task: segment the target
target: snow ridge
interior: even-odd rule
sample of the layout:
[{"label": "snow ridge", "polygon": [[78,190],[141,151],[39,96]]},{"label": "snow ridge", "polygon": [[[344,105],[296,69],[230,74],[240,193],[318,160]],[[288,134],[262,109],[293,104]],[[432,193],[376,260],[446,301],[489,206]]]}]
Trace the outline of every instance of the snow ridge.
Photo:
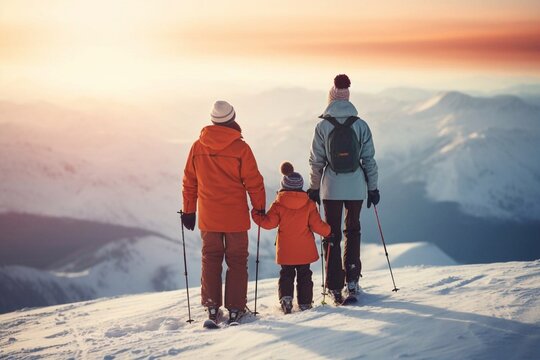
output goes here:
[{"label": "snow ridge", "polygon": [[[185,291],[177,291],[127,296],[17,312],[0,315],[0,357],[13,358],[35,357],[56,359],[79,358],[113,359],[173,356],[206,358],[213,357],[261,359],[274,358],[307,358],[426,359],[535,359],[540,341],[540,291],[538,284],[540,273],[540,261],[445,267],[412,267],[394,271],[400,292],[393,293],[387,270],[368,272],[362,280],[362,295],[359,305],[337,308],[330,305],[320,306],[320,296],[316,295],[314,309],[302,313],[295,308],[292,315],[281,315],[277,302],[276,278],[259,282],[259,319],[236,327],[213,331],[202,330],[204,316],[197,287],[190,290],[194,324],[187,324]],[[320,277],[315,276],[315,295],[319,292]],[[253,301],[254,284],[250,283],[249,302]]]}]

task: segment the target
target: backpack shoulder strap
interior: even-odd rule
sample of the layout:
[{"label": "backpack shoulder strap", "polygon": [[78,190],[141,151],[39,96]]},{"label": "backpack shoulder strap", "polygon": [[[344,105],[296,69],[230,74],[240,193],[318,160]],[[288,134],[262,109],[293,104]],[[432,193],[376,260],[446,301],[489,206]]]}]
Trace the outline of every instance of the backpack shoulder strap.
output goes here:
[{"label": "backpack shoulder strap", "polygon": [[343,126],[348,127],[352,126],[359,118],[360,117],[355,116],[351,116],[347,118],[347,119],[343,125]]},{"label": "backpack shoulder strap", "polygon": [[344,126],[335,119],[335,118],[328,115],[321,118],[328,121],[335,127],[340,127]]},{"label": "backpack shoulder strap", "polygon": [[352,116],[348,117],[346,121],[342,124],[335,118],[329,115],[325,115],[327,116],[321,116],[319,117],[330,122],[335,127],[349,127],[356,122],[359,118],[360,117],[354,116]]}]

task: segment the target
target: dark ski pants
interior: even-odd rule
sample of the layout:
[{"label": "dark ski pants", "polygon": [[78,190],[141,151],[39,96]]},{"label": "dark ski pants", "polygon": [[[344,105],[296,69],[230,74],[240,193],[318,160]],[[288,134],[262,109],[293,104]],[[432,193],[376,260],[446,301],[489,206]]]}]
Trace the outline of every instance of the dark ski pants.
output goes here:
[{"label": "dark ski pants", "polygon": [[244,310],[246,306],[247,298],[248,266],[247,268],[248,254],[248,238],[247,231],[243,232],[226,233],[201,231],[202,239],[202,265],[201,288],[201,302],[204,307],[220,307],[222,304],[222,265],[224,257],[227,264],[227,268],[225,280],[225,307],[229,309]]},{"label": "dark ski pants", "polygon": [[313,298],[313,291],[312,272],[310,269],[310,264],[305,264],[301,265],[283,265],[281,266],[279,282],[279,296],[280,300],[284,296],[289,296],[293,297],[294,293],[294,284],[295,276],[296,274],[297,288],[297,298],[298,304],[312,304]]},{"label": "dark ski pants", "polygon": [[[363,200],[323,200],[326,222],[331,226],[333,237],[330,252],[330,258],[328,258],[328,246],[324,247],[325,258],[328,262],[327,284],[327,288],[331,290],[341,290],[344,286],[346,282],[358,281],[361,273],[360,248],[361,235],[360,216]],[[345,227],[343,233],[345,238],[343,261],[341,254],[341,232],[343,208],[345,208]]]}]

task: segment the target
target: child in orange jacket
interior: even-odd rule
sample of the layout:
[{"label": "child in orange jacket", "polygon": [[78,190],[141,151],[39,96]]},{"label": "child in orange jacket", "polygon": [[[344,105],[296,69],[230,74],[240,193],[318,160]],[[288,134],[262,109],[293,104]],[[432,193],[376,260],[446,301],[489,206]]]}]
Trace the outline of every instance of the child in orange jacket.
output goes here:
[{"label": "child in orange jacket", "polygon": [[276,262],[281,265],[279,284],[279,296],[282,309],[287,314],[291,312],[294,287],[295,274],[297,278],[297,299],[300,310],[306,310],[312,308],[313,292],[312,272],[310,268],[310,263],[317,261],[319,257],[316,246],[313,232],[326,237],[330,235],[331,229],[329,225],[322,220],[314,202],[309,199],[307,193],[303,191],[303,178],[299,173],[295,172],[293,166],[288,162],[284,162],[281,166],[281,171],[284,176],[281,182],[282,189],[278,192],[277,197],[266,214],[262,215],[255,210],[251,211],[254,222],[265,229],[272,229],[279,226],[276,242]]}]

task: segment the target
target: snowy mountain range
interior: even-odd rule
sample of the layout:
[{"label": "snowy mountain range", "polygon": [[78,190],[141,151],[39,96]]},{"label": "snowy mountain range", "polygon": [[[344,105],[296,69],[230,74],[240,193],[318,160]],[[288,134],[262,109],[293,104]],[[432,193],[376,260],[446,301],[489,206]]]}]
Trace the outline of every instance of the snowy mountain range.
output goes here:
[{"label": "snowy mountain range", "polygon": [[[451,92],[438,95],[410,109],[409,114],[412,122],[436,124],[437,134],[424,134],[436,140],[426,156],[409,165],[407,180],[425,181],[428,196],[435,201],[451,201],[459,203],[463,212],[482,217],[538,220],[540,216],[540,206],[535,199],[540,198],[540,163],[530,156],[538,151],[538,141],[540,137],[540,108],[528,104],[514,96],[499,96],[491,98],[475,98],[461,93]],[[417,139],[425,143],[429,139]]]},{"label": "snowy mountain range", "polygon": [[[103,359],[183,358],[266,359],[270,358],[315,359],[511,359],[530,360],[538,358],[538,345],[540,341],[540,292],[538,286],[540,263],[535,261],[444,267],[417,267],[403,268],[395,271],[399,292],[391,293],[392,284],[387,270],[371,271],[362,281],[362,293],[358,305],[337,307],[321,304],[322,296],[315,291],[315,308],[302,312],[295,308],[291,315],[284,315],[279,311],[275,279],[261,280],[258,285],[258,317],[248,316],[239,326],[203,331],[202,323],[206,316],[201,306],[198,288],[193,287],[190,292],[193,323],[187,323],[188,317],[186,295],[184,290],[111,298],[37,309],[25,309],[0,316],[0,358]],[[253,307],[255,285],[251,281],[248,296],[249,306]],[[316,291],[322,280],[317,275],[314,279]]]},{"label": "snowy mountain range", "polygon": [[[176,212],[181,206],[180,185],[185,156],[199,129],[207,123],[205,111],[186,110],[158,115],[149,110],[115,105],[67,108],[46,103],[18,104],[2,102],[0,108],[0,219],[14,213],[42,216],[46,218],[83,220],[146,230],[149,234],[118,237],[93,248],[81,245],[52,257],[46,267],[20,261],[26,256],[12,254],[13,261],[0,267],[2,293],[0,300],[3,309],[59,303],[122,294],[176,289],[183,286],[178,216]],[[540,206],[534,200],[540,197],[540,163],[533,158],[540,140],[540,109],[514,96],[475,97],[455,92],[438,93],[405,89],[394,89],[378,94],[358,94],[351,99],[373,130],[380,170],[382,200],[380,210],[388,242],[413,242],[400,251],[400,243],[389,249],[397,265],[445,265],[460,262],[481,262],[536,259],[540,257]],[[309,149],[313,129],[325,104],[325,93],[301,89],[277,89],[259,94],[229,99],[235,105],[245,138],[253,149],[266,183],[268,204],[272,201],[280,179],[277,169],[280,162],[287,159],[307,178]],[[379,268],[384,260],[374,242],[379,241],[372,213],[363,209],[363,260],[368,271]],[[261,240],[261,278],[275,276],[273,231],[264,231]],[[197,233],[185,232],[191,278],[199,279],[200,241]],[[255,254],[256,229],[251,229],[250,253]],[[104,234],[88,230],[88,241],[98,241]],[[0,242],[7,242],[7,232],[2,232]],[[254,272],[254,259],[250,258],[250,272]],[[36,299],[28,304],[23,298]],[[45,232],[43,238],[54,236]]]},{"label": "snowy mountain range", "polygon": [[[45,306],[126,294],[172,290],[185,287],[182,256],[180,245],[157,237],[143,237],[121,240],[110,243],[93,252],[81,255],[76,259],[63,266],[49,270],[40,270],[25,266],[13,265],[0,267],[0,293],[5,295],[0,296],[0,314],[25,307]],[[455,265],[454,261],[435,246],[427,243],[392,244],[388,248],[392,255],[392,261],[395,268],[417,265]],[[382,246],[369,244],[362,247],[365,260],[364,271],[368,271],[383,269],[387,266]],[[200,249],[187,245],[189,276],[192,282],[200,278],[200,260],[198,260]],[[260,278],[272,277],[279,273],[279,267],[269,260],[264,260],[261,265]],[[315,263],[314,270],[320,269],[319,263]],[[254,266],[250,270],[254,279]]]}]

